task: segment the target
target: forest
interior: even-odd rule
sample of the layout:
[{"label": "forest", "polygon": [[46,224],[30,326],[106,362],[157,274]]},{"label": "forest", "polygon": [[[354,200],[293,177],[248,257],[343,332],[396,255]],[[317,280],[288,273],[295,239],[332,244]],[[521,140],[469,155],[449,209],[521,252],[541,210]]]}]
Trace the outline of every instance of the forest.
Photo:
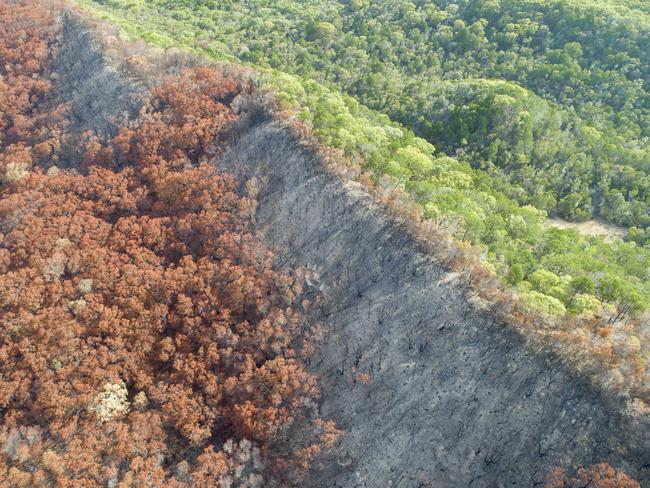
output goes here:
[{"label": "forest", "polygon": [[[91,487],[257,487],[273,479],[281,486],[296,483],[319,451],[335,441],[339,433],[332,422],[310,416],[306,404],[320,395],[315,376],[307,372],[298,351],[308,344],[302,312],[300,275],[273,271],[271,254],[249,230],[255,199],[237,193],[235,181],[204,161],[222,148],[224,129],[238,119],[229,103],[252,88],[247,81],[207,68],[195,68],[165,79],[153,88],[136,124],[128,124],[107,142],[90,133],[76,135],[70,131],[66,104],[52,99],[51,55],[56,49],[57,17],[26,2],[11,5],[0,2],[0,54],[3,88],[0,166],[3,177],[0,208],[0,487],[66,486]],[[293,424],[306,424],[314,435],[302,444],[278,441]],[[60,167],[63,154],[77,158],[77,168]]]},{"label": "forest", "polygon": [[[391,1],[267,2],[78,0],[101,17],[122,26],[121,36],[165,47],[180,46],[212,57],[250,64],[262,72],[262,79],[277,88],[279,98],[294,106],[326,144],[343,149],[351,157],[360,159],[383,185],[405,188],[422,207],[425,216],[457,238],[478,248],[488,266],[518,292],[531,311],[554,316],[609,316],[615,319],[640,317],[650,307],[650,252],[648,245],[650,190],[648,135],[649,95],[647,50],[650,37],[650,16],[640,3],[552,1],[431,2]],[[546,225],[547,217],[557,216],[572,222],[595,218],[614,223],[626,230],[626,241],[587,235]]]},{"label": "forest", "polygon": [[[636,400],[647,398],[647,352],[644,331],[649,301],[647,98],[647,9],[643,2],[625,1],[630,10],[604,2],[578,4],[568,1],[492,2],[350,2],[78,1],[121,27],[120,43],[141,38],[156,46],[175,47],[255,66],[256,74],[238,65],[177,65],[171,74],[150,76],[138,115],[108,135],[74,129],[71,103],[56,94],[60,79],[53,62],[62,43],[62,2],[0,1],[0,487],[199,487],[238,488],[303,486],[307,473],[318,468],[347,432],[318,410],[321,379],[309,367],[322,335],[309,314],[307,270],[279,265],[255,227],[258,181],[238,181],[214,164],[247,121],[241,118],[247,103],[269,105],[255,108],[280,118],[296,132],[296,144],[310,147],[312,130],[324,154],[338,158],[342,167],[360,164],[371,173],[368,190],[405,192],[418,207],[418,218],[455,238],[446,259],[469,277],[474,295],[490,295],[493,307],[513,311],[498,276],[517,292],[530,315],[515,318],[529,325],[556,315],[566,320],[553,338],[560,345],[578,337],[600,369]],[[627,473],[608,464],[603,462],[558,467],[542,475],[546,488],[641,488]],[[578,221],[598,217],[627,228],[627,239],[614,241],[546,226],[547,215]],[[585,41],[582,21],[602,29],[592,35],[617,41],[607,54]],[[353,369],[349,384],[375,389],[372,375]],[[605,14],[635,22],[599,22]]]}]

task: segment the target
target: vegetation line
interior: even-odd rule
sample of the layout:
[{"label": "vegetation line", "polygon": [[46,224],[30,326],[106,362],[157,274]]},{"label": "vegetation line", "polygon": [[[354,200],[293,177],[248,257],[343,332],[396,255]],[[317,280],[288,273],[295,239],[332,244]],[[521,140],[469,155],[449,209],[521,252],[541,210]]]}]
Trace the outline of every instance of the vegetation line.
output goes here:
[{"label": "vegetation line", "polygon": [[[429,7],[387,9],[387,4],[359,2],[297,5],[294,1],[262,6],[250,17],[247,5],[215,2],[201,6],[189,0],[176,3],[78,0],[78,4],[99,17],[121,26],[121,37],[144,40],[154,45],[186,49],[218,59],[241,60],[257,67],[262,81],[276,87],[278,101],[294,108],[325,144],[339,149],[370,172],[376,185],[388,191],[406,191],[420,207],[410,212],[440,232],[453,235],[460,250],[473,246],[471,261],[478,259],[486,273],[504,280],[518,295],[516,318],[535,314],[538,332],[587,344],[583,347],[619,373],[613,377],[608,375],[604,382],[643,397],[648,394],[647,310],[650,305],[650,250],[635,242],[580,235],[579,231],[546,226],[547,211],[559,209],[542,203],[564,198],[539,199],[521,182],[533,175],[552,175],[554,170],[523,162],[527,158],[538,157],[541,165],[554,160],[561,181],[583,185],[582,170],[574,169],[556,151],[568,149],[567,157],[584,154],[586,149],[571,144],[587,141],[592,133],[599,155],[605,141],[591,130],[593,120],[586,116],[569,131],[562,117],[582,110],[546,92],[545,99],[511,82],[470,79],[439,79],[442,67],[458,70],[466,58],[476,59],[475,74],[483,75],[479,56],[495,47],[537,41],[539,36],[516,29],[542,29],[525,23],[527,12],[516,12],[515,2],[507,2],[509,19],[519,19],[514,27],[501,18],[492,20],[486,10],[482,27],[486,45],[472,50],[474,30],[461,17],[471,15],[431,1]],[[389,113],[414,113],[419,97],[425,96],[446,106],[437,135],[427,137],[446,151],[438,154],[432,144],[383,113],[364,107],[357,98]],[[441,58],[429,67],[411,65],[422,54],[416,51],[418,31],[432,43],[443,43],[434,36],[449,35],[449,47],[430,51]],[[629,171],[634,184],[645,184],[645,169],[630,159],[613,164],[598,162],[598,170]],[[417,73],[430,74],[432,70],[439,72],[430,84],[400,85],[405,73],[418,79]],[[578,33],[587,11],[571,3],[569,18]],[[625,191],[630,204],[647,211],[644,190]],[[631,52],[644,42],[645,17],[639,17],[639,33],[631,33]],[[522,48],[522,56],[529,56],[531,62],[551,63],[555,54],[530,52]],[[612,121],[612,136],[620,142],[638,132],[618,130]],[[476,151],[493,143],[502,148],[491,156]],[[399,88],[398,94],[380,102],[369,98],[393,93],[391,84]],[[561,44],[558,30],[545,34],[549,43]],[[379,26],[391,25],[403,35],[389,36]],[[583,200],[570,187],[565,202]],[[531,185],[548,193],[550,187],[532,178]],[[603,194],[586,179],[587,193]],[[377,23],[355,24],[355,19],[377,18]],[[567,38],[563,50],[577,50]],[[512,159],[507,153],[529,155]],[[338,90],[336,86],[354,94],[354,98]],[[402,119],[417,129],[417,121]],[[639,100],[640,121],[645,107]],[[533,127],[548,130],[532,134]],[[461,143],[472,134],[479,138]],[[495,68],[505,70],[501,59]],[[227,16],[221,9],[235,9]],[[455,142],[444,138],[463,136]],[[506,116],[507,127],[499,125]],[[391,61],[379,65],[379,58]]]}]

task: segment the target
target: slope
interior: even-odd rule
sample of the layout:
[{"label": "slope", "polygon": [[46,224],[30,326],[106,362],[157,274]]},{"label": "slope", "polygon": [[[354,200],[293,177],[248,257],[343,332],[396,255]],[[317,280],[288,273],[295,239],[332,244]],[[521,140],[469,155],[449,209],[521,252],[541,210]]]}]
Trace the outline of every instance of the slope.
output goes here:
[{"label": "slope", "polygon": [[238,136],[233,146],[216,164],[244,180],[254,178],[265,182],[258,196],[257,223],[285,266],[304,266],[313,272],[313,279],[323,291],[324,301],[311,319],[329,324],[326,342],[311,370],[320,375],[323,392],[322,408],[347,434],[337,455],[308,485],[316,487],[422,486],[417,483],[431,480],[434,486],[539,486],[554,465],[593,464],[607,460],[643,481],[650,481],[646,460],[650,450],[650,424],[623,415],[624,403],[596,392],[585,382],[574,377],[557,361],[493,319],[477,315],[463,293],[463,288],[408,237],[403,228],[389,221],[363,188],[327,173],[319,157],[300,148],[299,141],[277,122],[267,121]]},{"label": "slope", "polygon": [[[238,176],[243,186],[254,177],[259,184],[256,224],[276,253],[278,268],[306,267],[310,274],[311,301],[322,295],[320,306],[312,309],[310,320],[324,322],[327,332],[320,354],[311,363],[310,370],[320,376],[323,394],[320,408],[348,432],[335,459],[325,459],[325,471],[314,473],[307,486],[417,486],[429,481],[445,486],[530,486],[540,483],[553,466],[607,461],[645,483],[650,482],[647,463],[650,445],[648,421],[623,414],[625,399],[596,391],[534,343],[529,343],[499,322],[478,314],[466,297],[466,289],[438,265],[401,227],[390,219],[361,186],[329,172],[321,156],[304,147],[299,138],[281,122],[263,115],[263,111],[252,113],[248,124],[238,126],[229,151],[214,162],[219,167]],[[75,99],[79,107],[101,93],[108,108],[89,113],[80,123],[106,128],[107,119],[122,113],[120,89],[124,80],[117,74],[99,88],[91,82],[104,65],[69,62],[59,74],[64,79],[82,80],[78,91],[89,95]],[[88,46],[83,30],[73,21],[66,32],[70,59],[83,59]],[[128,111],[137,113],[137,96]]]},{"label": "slope", "polygon": [[[610,202],[598,208],[612,215],[647,218],[644,186],[648,178],[629,165],[610,164],[602,154],[615,146],[595,128],[574,122],[570,107],[563,108],[510,81],[477,79],[454,75],[442,81],[434,63],[432,77],[425,69],[416,76],[401,76],[416,69],[408,63],[424,54],[447,59],[451,73],[476,53],[464,48],[444,55],[419,40],[417,24],[427,23],[426,34],[434,41],[453,30],[449,48],[458,47],[467,22],[456,22],[458,15],[472,15],[471,10],[453,13],[427,4],[403,2],[398,9],[390,9],[390,3],[328,2],[301,9],[295,2],[207,3],[123,2],[119,0],[99,2],[80,1],[95,15],[120,25],[119,36],[144,40],[158,46],[180,48],[217,58],[242,59],[259,67],[258,82],[275,87],[279,101],[299,110],[297,117],[309,123],[322,142],[343,150],[351,159],[361,162],[381,188],[405,189],[422,208],[411,211],[415,220],[455,237],[457,247],[466,249],[470,243],[486,269],[515,290],[523,313],[542,317],[534,323],[543,332],[577,338],[598,362],[618,371],[604,381],[641,398],[648,394],[648,331],[643,325],[650,302],[650,250],[644,247],[644,229],[630,227],[627,242],[580,235],[577,231],[548,228],[545,209],[559,205],[579,220],[588,217],[596,194]],[[554,2],[503,2],[503,9],[524,8],[516,23],[499,26],[522,37],[513,45],[531,43],[526,34],[528,10],[550,8],[555,27],[563,22],[556,9],[568,8],[572,36],[590,19],[601,22],[600,10],[558,0]],[[355,96],[387,113],[403,112],[409,123],[426,131],[428,122],[417,115],[419,110],[435,115],[436,122],[429,127],[442,147],[453,146],[456,139],[469,139],[454,158],[435,151],[433,146],[410,130],[338,90],[347,90],[361,78],[382,83],[358,86]],[[549,38],[567,52],[575,50],[562,28]],[[638,50],[645,38],[642,29],[629,33],[632,44],[624,49]],[[363,57],[367,54],[389,58],[392,69]],[[320,17],[332,12],[340,20],[329,26]],[[392,36],[380,27],[385,19],[394,31],[405,34]],[[530,49],[522,48],[517,62],[526,64]],[[277,67],[315,79],[306,79],[263,66]],[[604,34],[611,37],[616,32],[600,22]],[[489,44],[480,48],[488,54],[498,51]],[[538,159],[536,165],[526,164],[532,154]],[[257,5],[261,16],[247,15]],[[232,16],[220,15],[221,9],[232,9]],[[512,48],[499,51],[509,60]],[[588,150],[575,146],[576,141],[590,145]],[[552,190],[541,180],[554,181]],[[295,42],[286,44],[286,32]],[[469,1],[466,8],[482,6]],[[505,33],[495,28],[492,37]],[[625,26],[633,17],[622,17]],[[493,68],[509,66],[498,62]],[[493,2],[487,10],[500,6]]]}]

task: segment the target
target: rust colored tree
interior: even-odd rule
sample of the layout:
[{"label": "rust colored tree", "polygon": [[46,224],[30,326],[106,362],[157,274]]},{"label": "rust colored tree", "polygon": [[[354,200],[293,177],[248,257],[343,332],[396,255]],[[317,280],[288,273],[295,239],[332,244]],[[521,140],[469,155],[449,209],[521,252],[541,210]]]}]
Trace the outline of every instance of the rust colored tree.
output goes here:
[{"label": "rust colored tree", "polygon": [[[153,91],[137,125],[126,128],[106,144],[88,135],[80,172],[44,172],[31,160],[19,177],[5,180],[0,207],[0,486],[227,487],[286,486],[296,482],[314,454],[335,442],[338,433],[333,424],[315,417],[310,407],[318,393],[316,379],[305,370],[294,347],[301,334],[300,285],[293,277],[272,270],[272,257],[249,232],[252,203],[237,193],[233,178],[219,174],[206,161],[220,150],[225,128],[237,118],[230,103],[249,88],[244,82],[225,78],[213,69],[199,68],[165,80]],[[16,116],[3,119],[3,162],[20,147],[32,155],[44,138],[33,136],[41,122],[26,121],[27,133],[18,135]],[[311,429],[313,441],[286,443],[286,432],[298,423]],[[0,4],[0,15],[12,16],[6,4]],[[37,31],[14,36],[41,39]],[[0,56],[6,61],[11,47],[4,46]],[[25,101],[21,112],[30,113],[30,101]]]},{"label": "rust colored tree", "polygon": [[25,177],[34,165],[55,164],[56,152],[60,148],[64,125],[65,106],[57,104],[48,99],[52,84],[50,77],[49,66],[52,52],[56,44],[56,32],[57,24],[52,2],[45,5],[38,5],[25,0],[12,2],[0,1],[0,185]]}]

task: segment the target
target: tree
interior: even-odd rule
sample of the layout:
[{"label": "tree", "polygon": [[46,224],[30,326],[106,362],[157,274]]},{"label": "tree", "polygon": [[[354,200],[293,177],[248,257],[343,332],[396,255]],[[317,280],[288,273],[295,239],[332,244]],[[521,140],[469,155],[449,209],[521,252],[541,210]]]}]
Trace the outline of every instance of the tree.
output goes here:
[{"label": "tree", "polygon": [[[258,486],[272,483],[276,464],[297,484],[312,455],[335,441],[335,435],[325,436],[321,421],[311,418],[305,406],[319,395],[315,377],[306,371],[294,346],[303,335],[300,280],[272,269],[272,256],[251,232],[251,202],[237,193],[234,178],[220,174],[206,161],[222,149],[227,126],[238,119],[230,102],[253,88],[246,81],[210,68],[195,68],[165,79],[153,89],[138,119],[105,143],[90,134],[80,148],[83,165],[78,171],[45,171],[34,161],[21,177],[7,181],[0,204],[0,401],[0,477],[13,486],[174,486]],[[313,436],[302,443],[286,444],[285,433],[299,420]],[[0,13],[10,26],[14,15],[28,12],[26,4],[12,10],[0,4]],[[20,145],[33,153],[41,140],[23,133]],[[42,30],[54,36],[56,31],[36,22],[34,29],[16,36],[29,38]],[[28,119],[20,127],[32,127]]]},{"label": "tree", "polygon": [[615,304],[617,309],[617,314],[612,320],[616,320],[623,317],[635,315],[643,309],[644,305],[644,301],[642,297],[627,281],[615,276],[607,275],[601,278],[597,283],[596,290],[601,301],[608,302]]}]

